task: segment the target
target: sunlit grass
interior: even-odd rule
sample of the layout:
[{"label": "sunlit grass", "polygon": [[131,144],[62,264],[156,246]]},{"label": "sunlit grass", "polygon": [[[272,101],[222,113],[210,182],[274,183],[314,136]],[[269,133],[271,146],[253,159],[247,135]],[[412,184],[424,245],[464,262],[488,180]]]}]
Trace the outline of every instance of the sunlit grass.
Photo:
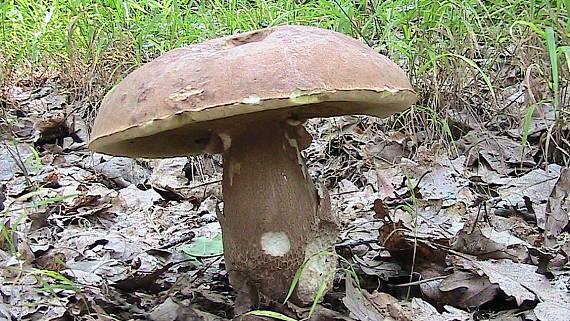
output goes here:
[{"label": "sunlit grass", "polygon": [[362,0],[302,1],[277,0],[271,1],[222,0],[192,1],[185,0],[142,1],[108,0],[104,1],[84,0],[59,1],[55,0],[14,0],[1,2],[2,25],[1,36],[4,54],[36,64],[41,64],[54,59],[66,57],[71,49],[75,49],[87,58],[99,55],[115,42],[122,42],[131,46],[140,62],[176,47],[223,35],[281,24],[303,24],[316,25],[360,37],[380,50],[403,55],[410,60],[420,57],[429,61],[432,56],[449,53],[464,55],[466,51],[510,41],[509,28],[519,20],[533,25],[539,32],[547,27],[553,28],[564,40],[568,40],[568,1],[466,1],[405,0],[399,1]]}]

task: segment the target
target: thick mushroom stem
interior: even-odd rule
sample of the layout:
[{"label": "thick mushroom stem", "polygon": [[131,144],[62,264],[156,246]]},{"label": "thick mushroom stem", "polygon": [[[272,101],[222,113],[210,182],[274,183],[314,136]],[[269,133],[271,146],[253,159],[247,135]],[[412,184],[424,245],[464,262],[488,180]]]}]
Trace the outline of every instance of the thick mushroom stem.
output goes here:
[{"label": "thick mushroom stem", "polygon": [[322,251],[330,251],[336,239],[338,229],[336,221],[330,210],[330,200],[325,192],[318,192],[309,175],[299,147],[299,128],[283,123],[274,122],[250,124],[218,135],[224,146],[224,166],[223,181],[224,213],[219,218],[223,232],[225,259],[231,282],[238,294],[236,305],[237,312],[241,312],[268,300],[282,301],[286,296],[296,272],[306,259],[311,259],[304,269],[293,298],[297,304],[310,304],[322,282],[329,280],[336,266],[336,258],[329,255],[322,255]]}]

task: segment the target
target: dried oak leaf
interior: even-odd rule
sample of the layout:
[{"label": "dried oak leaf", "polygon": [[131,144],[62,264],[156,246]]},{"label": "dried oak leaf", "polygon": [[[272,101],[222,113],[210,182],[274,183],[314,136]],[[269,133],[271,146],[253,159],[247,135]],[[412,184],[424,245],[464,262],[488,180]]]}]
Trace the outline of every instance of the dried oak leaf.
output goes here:
[{"label": "dried oak leaf", "polygon": [[[558,164],[548,164],[545,169],[537,168],[520,177],[511,178],[508,183],[497,189],[501,201],[496,207],[526,209],[536,214],[537,227],[544,228],[546,219],[544,215],[546,211],[546,203],[553,189],[557,178],[560,176],[561,168]],[[527,208],[529,204],[532,208]]]},{"label": "dried oak leaf", "polygon": [[556,239],[560,232],[566,228],[569,222],[570,200],[569,194],[570,192],[570,168],[563,168],[546,204],[546,211],[545,215],[546,219],[545,224],[545,240],[546,246],[552,247],[556,245]]},{"label": "dried oak leaf", "polygon": [[138,291],[142,290],[153,291],[159,290],[160,288],[156,283],[160,276],[169,269],[176,263],[170,262],[164,266],[150,273],[137,272],[130,276],[113,284],[113,286],[121,289],[125,291]]},{"label": "dried oak leaf", "polygon": [[[388,311],[381,311],[381,306],[377,306],[367,298],[363,290],[359,289],[355,284],[353,279],[348,275],[346,278],[346,296],[342,300],[343,302],[350,312],[350,316],[357,320],[376,321],[383,321],[388,314]],[[398,301],[392,297],[393,301]]]},{"label": "dried oak leaf", "polygon": [[73,126],[66,115],[60,112],[51,111],[35,121],[34,126],[35,133],[34,134],[34,142],[39,145],[52,142],[70,136],[73,132]]},{"label": "dried oak leaf", "polygon": [[463,308],[472,307],[477,307],[494,299],[498,292],[499,288],[497,285],[490,283],[486,277],[478,275],[465,271],[458,270],[444,279],[432,281],[420,284],[420,288],[425,295],[441,304],[447,304]]},{"label": "dried oak leaf", "polygon": [[525,260],[528,256],[527,246],[531,246],[524,241],[514,236],[507,231],[497,231],[491,227],[487,226],[473,229],[472,226],[466,225],[457,235],[452,247],[453,249],[463,253],[474,255],[480,258],[492,258],[499,259],[506,258],[521,262]]},{"label": "dried oak leaf", "polygon": [[532,265],[517,263],[507,260],[492,260],[488,261],[478,261],[475,263],[487,276],[492,283],[498,284],[502,291],[508,295],[514,297],[519,306],[526,300],[533,301],[538,300],[542,302],[549,302],[554,303],[566,309],[570,310],[570,296],[567,294],[563,294],[553,289],[547,278],[544,275],[536,273],[538,267]]}]

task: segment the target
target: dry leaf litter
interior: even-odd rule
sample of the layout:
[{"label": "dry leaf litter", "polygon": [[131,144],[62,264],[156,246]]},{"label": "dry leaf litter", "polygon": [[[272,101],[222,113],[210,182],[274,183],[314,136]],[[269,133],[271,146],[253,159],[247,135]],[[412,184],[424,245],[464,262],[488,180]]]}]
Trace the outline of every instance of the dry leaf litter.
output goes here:
[{"label": "dry leaf litter", "polygon": [[[466,112],[450,111],[449,119],[462,133],[453,146],[425,143],[420,132],[415,138],[389,129],[383,121],[362,116],[312,120],[305,124],[315,139],[305,152],[313,178],[328,187],[343,227],[335,249],[343,259],[332,290],[311,316],[312,320],[536,320],[545,321],[570,320],[570,253],[569,214],[570,171],[556,164],[537,164],[540,138],[554,119],[546,104],[531,120],[528,146],[521,146],[521,129],[512,126],[505,129],[487,130]],[[234,294],[228,284],[221,250],[214,247],[221,231],[215,215],[224,209],[221,197],[221,157],[186,157],[158,160],[130,159],[94,154],[86,150],[88,128],[53,81],[41,88],[12,87],[8,91],[12,123],[3,123],[0,156],[0,202],[3,224],[0,239],[1,292],[0,320],[225,320],[232,317]],[[300,318],[308,316],[308,309],[288,307]]]}]

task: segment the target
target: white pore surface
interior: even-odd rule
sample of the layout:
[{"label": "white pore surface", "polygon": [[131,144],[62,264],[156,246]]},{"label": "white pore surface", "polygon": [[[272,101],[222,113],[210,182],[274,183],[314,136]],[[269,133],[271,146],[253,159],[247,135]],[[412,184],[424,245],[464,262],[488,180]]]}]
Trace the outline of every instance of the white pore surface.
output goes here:
[{"label": "white pore surface", "polygon": [[261,243],[262,249],[266,254],[274,256],[282,256],[289,252],[290,248],[290,242],[288,237],[286,233],[282,232],[265,232],[261,237]]}]

